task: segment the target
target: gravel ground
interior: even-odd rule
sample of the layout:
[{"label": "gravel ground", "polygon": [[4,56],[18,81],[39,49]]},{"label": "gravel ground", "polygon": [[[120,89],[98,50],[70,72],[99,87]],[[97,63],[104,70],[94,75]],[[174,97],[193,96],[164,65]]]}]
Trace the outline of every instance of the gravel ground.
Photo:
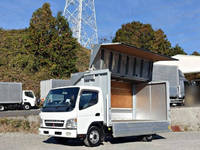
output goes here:
[{"label": "gravel ground", "polygon": [[144,149],[153,150],[199,150],[200,148],[200,132],[180,132],[178,133],[170,133],[158,134],[160,135],[153,138],[155,139],[151,142],[140,142],[134,137],[124,138],[120,138],[114,139],[111,144],[111,142],[104,142],[101,146],[93,148],[89,148],[84,146],[83,143],[77,140],[63,140],[59,142],[58,142],[53,138],[34,134],[12,133],[0,134],[0,150],[74,150],[72,149],[81,150],[91,149],[98,150],[104,150],[102,149],[111,150],[128,150],[132,149],[139,150],[146,150]]},{"label": "gravel ground", "polygon": [[27,116],[34,115],[38,115],[40,111],[40,109],[33,109],[29,110],[14,110],[4,111],[0,111],[0,118],[3,117],[12,117]]}]

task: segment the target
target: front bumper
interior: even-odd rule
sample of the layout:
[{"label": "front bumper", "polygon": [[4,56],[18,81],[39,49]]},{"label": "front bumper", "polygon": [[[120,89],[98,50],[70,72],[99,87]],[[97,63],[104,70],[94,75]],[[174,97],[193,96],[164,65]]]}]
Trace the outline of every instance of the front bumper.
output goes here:
[{"label": "front bumper", "polygon": [[43,127],[39,128],[39,134],[42,135],[56,136],[59,137],[73,138],[77,138],[77,130],[73,129],[74,130],[64,129],[60,129],[46,128],[41,128]]},{"label": "front bumper", "polygon": [[170,99],[170,104],[184,104],[185,100],[183,99]]},{"label": "front bumper", "polygon": [[31,101],[33,102],[30,102],[31,107],[35,107],[36,105],[36,101]]}]

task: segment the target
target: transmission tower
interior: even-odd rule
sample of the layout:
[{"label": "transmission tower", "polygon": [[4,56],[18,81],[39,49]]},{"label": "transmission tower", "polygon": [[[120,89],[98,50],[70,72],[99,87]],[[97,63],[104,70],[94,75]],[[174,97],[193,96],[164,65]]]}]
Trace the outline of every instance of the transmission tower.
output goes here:
[{"label": "transmission tower", "polygon": [[78,42],[83,46],[87,48],[91,48],[93,44],[98,44],[98,38],[96,20],[96,14],[95,9],[94,0],[66,0],[66,4],[64,10],[64,15],[68,21],[70,26],[73,33],[73,36],[78,39]]}]

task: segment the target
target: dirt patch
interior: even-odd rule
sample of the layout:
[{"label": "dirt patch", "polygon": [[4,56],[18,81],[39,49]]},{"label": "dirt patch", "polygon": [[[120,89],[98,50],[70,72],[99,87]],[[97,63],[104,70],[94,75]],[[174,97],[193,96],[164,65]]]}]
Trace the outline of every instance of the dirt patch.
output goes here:
[{"label": "dirt patch", "polygon": [[15,119],[1,118],[0,121],[0,133],[13,132],[20,132],[29,133],[33,133],[37,134],[38,133],[39,123],[40,122],[32,122],[27,120],[21,119]]},{"label": "dirt patch", "polygon": [[181,128],[179,126],[175,125],[176,126],[171,126],[171,130],[174,132],[182,132]]},{"label": "dirt patch", "polygon": [[182,131],[200,131],[200,107],[182,107],[178,108],[171,108],[171,125],[174,126],[179,126]]}]

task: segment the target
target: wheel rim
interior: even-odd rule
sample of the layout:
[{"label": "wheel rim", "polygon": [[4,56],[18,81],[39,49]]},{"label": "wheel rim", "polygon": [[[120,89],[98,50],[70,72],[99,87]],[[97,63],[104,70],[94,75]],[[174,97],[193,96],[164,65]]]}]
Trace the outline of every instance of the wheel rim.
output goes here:
[{"label": "wheel rim", "polygon": [[91,131],[91,132],[89,136],[89,139],[92,144],[97,144],[98,143],[100,138],[99,133],[98,131],[95,130]]},{"label": "wheel rim", "polygon": [[149,140],[152,140],[152,136],[147,136],[148,141]]},{"label": "wheel rim", "polygon": [[4,106],[0,106],[0,111],[3,111],[4,110]]},{"label": "wheel rim", "polygon": [[25,109],[29,109],[29,105],[25,105]]}]

